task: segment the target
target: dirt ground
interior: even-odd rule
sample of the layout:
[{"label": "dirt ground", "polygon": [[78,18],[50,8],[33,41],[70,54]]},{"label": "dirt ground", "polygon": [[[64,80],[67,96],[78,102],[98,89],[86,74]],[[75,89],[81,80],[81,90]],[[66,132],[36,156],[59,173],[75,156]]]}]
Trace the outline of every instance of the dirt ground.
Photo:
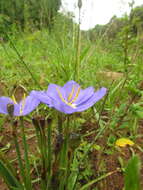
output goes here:
[{"label": "dirt ground", "polygon": [[[112,172],[113,172],[113,174],[93,185],[89,190],[94,190],[95,186],[99,190],[122,190],[124,185],[124,183],[123,172],[118,170],[121,166],[118,158],[121,157],[125,162],[126,163],[131,156],[131,151],[129,147],[127,147],[120,149],[120,151],[116,150],[111,154],[107,153],[103,150],[108,149],[107,142],[107,137],[105,136],[98,139],[97,144],[101,146],[99,147],[104,147],[102,151],[93,150],[89,155],[89,161],[92,166],[93,176],[92,178],[94,179],[105,173]],[[0,148],[5,148],[9,143],[9,148],[5,149],[5,155],[8,159],[13,160],[16,158],[16,153],[14,149],[14,146],[12,142],[12,134],[10,125],[8,120],[7,118],[4,124],[0,133],[1,133],[2,140],[0,142]],[[30,153],[32,153],[36,156],[40,156],[37,151],[37,146],[35,141],[35,137],[33,134],[34,128],[30,122],[26,121],[25,120],[25,125],[27,129],[28,142],[30,150]],[[83,131],[81,131],[81,133],[85,133],[85,131],[91,129],[95,125],[92,123],[86,122],[83,126]],[[140,156],[142,162],[143,158],[143,153],[135,146],[131,147],[134,151],[136,153]],[[136,144],[143,148],[143,137],[139,137],[141,138],[137,138],[135,144]],[[7,186],[6,186],[1,178],[0,179],[0,190],[8,190]],[[140,125],[138,133],[143,135],[143,120],[140,124]],[[92,142],[93,139],[95,135],[92,135],[86,138],[87,141]],[[143,168],[141,171],[141,181],[143,181]],[[21,137],[22,136],[18,135],[18,140],[21,144]],[[36,190],[40,190],[40,189],[37,184],[34,188]],[[34,180],[34,171],[31,171],[33,178]],[[15,160],[14,164],[16,168],[17,164]],[[20,134],[20,132],[18,128],[18,133]],[[21,150],[23,150],[22,146],[21,145]]]}]

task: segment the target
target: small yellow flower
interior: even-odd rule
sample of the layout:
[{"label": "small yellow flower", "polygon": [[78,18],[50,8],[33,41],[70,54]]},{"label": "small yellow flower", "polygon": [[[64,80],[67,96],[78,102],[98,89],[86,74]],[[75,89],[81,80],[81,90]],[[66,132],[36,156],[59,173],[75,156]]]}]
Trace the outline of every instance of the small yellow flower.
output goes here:
[{"label": "small yellow flower", "polygon": [[128,145],[131,146],[135,145],[133,144],[135,143],[131,140],[127,138],[122,138],[118,139],[115,143],[115,145],[119,147],[124,147]]}]

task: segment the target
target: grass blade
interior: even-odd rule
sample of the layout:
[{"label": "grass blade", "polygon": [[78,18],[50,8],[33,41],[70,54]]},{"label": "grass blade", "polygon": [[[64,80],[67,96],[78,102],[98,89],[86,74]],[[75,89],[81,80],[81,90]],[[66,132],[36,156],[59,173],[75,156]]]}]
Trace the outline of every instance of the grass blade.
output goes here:
[{"label": "grass blade", "polygon": [[0,174],[4,179],[6,183],[10,188],[11,189],[15,188],[19,188],[19,189],[23,190],[23,186],[20,184],[16,178],[11,172],[0,159]]},{"label": "grass blade", "polygon": [[140,165],[141,167],[140,162],[140,160],[138,156],[133,156],[129,161],[127,166],[125,170],[125,190],[140,190]]},{"label": "grass blade", "polygon": [[95,179],[84,185],[79,189],[82,190],[86,190],[92,185],[103,179],[104,179],[109,176],[113,174],[119,170],[115,170],[117,171],[113,171],[103,175]]}]

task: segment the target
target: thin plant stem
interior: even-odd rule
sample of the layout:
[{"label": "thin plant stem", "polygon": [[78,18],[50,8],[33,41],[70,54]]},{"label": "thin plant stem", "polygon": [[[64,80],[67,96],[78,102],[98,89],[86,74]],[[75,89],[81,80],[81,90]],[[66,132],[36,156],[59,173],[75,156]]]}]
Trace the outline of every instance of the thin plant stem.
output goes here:
[{"label": "thin plant stem", "polygon": [[61,113],[57,113],[58,117],[58,133],[61,135],[63,131],[62,126],[62,114]]},{"label": "thin plant stem", "polygon": [[24,166],[22,160],[20,149],[17,136],[17,127],[12,117],[11,118],[12,132],[13,140],[14,142],[17,155],[19,167],[20,169],[20,173],[23,181],[26,187],[26,179],[25,175]]},{"label": "thin plant stem", "polygon": [[127,66],[128,62],[128,32],[126,32],[125,35],[124,44],[125,42],[124,49],[124,72],[126,76],[128,73],[128,66],[127,68],[128,64]]},{"label": "thin plant stem", "polygon": [[45,132],[44,129],[45,126],[42,127],[39,123],[37,119],[33,119],[32,121],[36,131],[37,141],[38,141],[38,145],[41,155],[42,168],[41,171],[41,188],[42,190],[46,190],[47,189],[46,174],[46,165],[47,155],[45,155],[46,147],[45,143],[46,143],[44,132]]},{"label": "thin plant stem", "polygon": [[76,57],[75,72],[75,80],[78,81],[79,80],[79,76],[80,62],[80,56],[81,42],[81,38],[80,23],[81,22],[80,19],[81,10],[79,7],[79,21],[77,35],[77,42],[76,53]]},{"label": "thin plant stem", "polygon": [[35,128],[37,140],[37,142],[40,150],[41,146],[39,133],[39,124],[36,119],[32,119],[32,122]]},{"label": "thin plant stem", "polygon": [[16,47],[12,41],[7,33],[6,34],[6,35],[8,39],[10,42],[11,46],[17,55],[20,61],[24,66],[31,76],[36,85],[41,89],[42,89],[40,85],[36,79],[31,71],[27,65],[18,51]]},{"label": "thin plant stem", "polygon": [[[94,144],[101,135],[102,133],[103,135],[103,133],[107,127],[105,126],[103,126],[99,131],[90,145],[86,150],[82,158],[79,162],[79,168],[80,166],[83,162],[91,149]],[[105,98],[103,103],[102,106],[100,114],[101,115],[105,105],[105,103],[107,99],[109,92],[108,93]],[[76,181],[78,180],[80,173],[79,169],[78,168]],[[99,125],[99,122],[101,118],[99,115],[99,118],[97,122]],[[75,182],[73,190],[75,190],[76,186],[76,182]]]},{"label": "thin plant stem", "polygon": [[64,190],[67,178],[68,170],[68,151],[69,135],[69,129],[70,119],[68,115],[67,118],[67,124],[65,130],[65,137],[63,145],[61,152],[60,159],[60,172],[59,179],[63,179],[60,181],[59,190]]},{"label": "thin plant stem", "polygon": [[28,145],[26,141],[25,129],[23,119],[23,117],[20,117],[21,130],[22,134],[22,138],[24,150],[25,165],[26,167],[26,176],[27,186],[28,190],[32,190],[32,182],[30,174],[30,166],[28,152]]},{"label": "thin plant stem", "polygon": [[91,181],[80,188],[79,190],[85,190],[91,186],[92,185],[98,182],[98,181],[102,181],[100,180],[104,179],[113,174],[120,171],[117,167],[117,170],[109,172],[103,175],[102,175],[99,177]]},{"label": "thin plant stem", "polygon": [[51,171],[52,168],[51,167],[52,161],[51,163],[52,157],[51,152],[52,154],[51,149],[51,133],[52,135],[51,131],[52,133],[51,129],[52,125],[51,120],[50,122],[46,122],[48,123],[48,127],[47,132],[48,133],[47,136],[48,140],[47,138],[48,143],[47,141],[48,145],[48,157],[47,162],[48,162],[47,166],[48,174],[48,185],[47,183],[48,190],[50,188],[51,184],[51,176],[52,178],[51,174],[52,176]]},{"label": "thin plant stem", "polygon": [[[98,133],[94,139],[94,141],[92,141],[92,142],[85,152],[82,158],[79,162],[79,166],[82,164],[89,152],[96,141],[101,135],[104,131],[106,128],[106,126],[104,126]],[[80,173],[78,168],[77,175],[77,176],[76,180],[77,181],[79,177]],[[73,190],[75,190],[76,189],[76,181],[75,183]]]},{"label": "thin plant stem", "polygon": [[48,158],[47,153],[47,145],[45,131],[45,125],[41,126],[43,125],[39,125],[40,133],[39,132],[40,136],[40,148],[42,159],[42,173],[41,178],[42,182],[41,186],[42,184],[42,190],[46,190],[47,188],[47,166],[48,168],[47,163]]}]

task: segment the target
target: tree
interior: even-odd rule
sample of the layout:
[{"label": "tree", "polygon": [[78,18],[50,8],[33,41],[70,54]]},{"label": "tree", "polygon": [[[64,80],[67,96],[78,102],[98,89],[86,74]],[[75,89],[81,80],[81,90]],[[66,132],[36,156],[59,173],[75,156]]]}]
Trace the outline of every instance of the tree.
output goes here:
[{"label": "tree", "polygon": [[37,27],[48,27],[50,31],[54,23],[54,19],[59,9],[61,4],[61,0],[18,0],[0,0],[0,14],[7,16],[10,18],[10,24],[15,24],[23,29],[24,29],[26,21],[27,22],[32,23]]},{"label": "tree", "polygon": [[132,24],[133,32],[135,35],[140,36],[141,34],[142,32],[143,34],[143,5],[136,7],[133,9],[132,10],[130,14],[130,19]]}]

